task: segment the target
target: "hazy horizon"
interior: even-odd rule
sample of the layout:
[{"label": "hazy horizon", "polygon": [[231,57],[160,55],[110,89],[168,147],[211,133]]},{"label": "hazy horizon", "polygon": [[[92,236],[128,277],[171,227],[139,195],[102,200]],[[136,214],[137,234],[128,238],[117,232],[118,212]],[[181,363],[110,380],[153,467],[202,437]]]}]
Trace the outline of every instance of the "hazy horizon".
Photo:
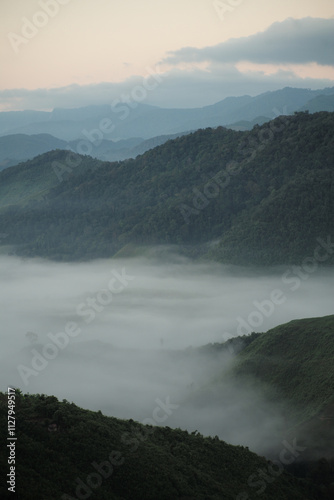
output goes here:
[{"label": "hazy horizon", "polygon": [[[97,0],[93,3],[74,0],[19,0],[2,4],[0,23],[3,35],[0,56],[3,72],[0,88],[0,111],[31,109],[48,110],[60,107],[81,106],[122,101],[125,94],[134,95],[138,101],[165,107],[199,107],[212,104],[229,96],[254,95],[288,86],[314,89],[334,86],[334,67],[332,54],[334,23],[332,6],[328,0],[271,1],[270,8],[263,0],[191,1],[160,3],[144,0],[140,3],[130,0],[126,4]],[[44,68],[48,71],[41,71],[41,60]]]}]

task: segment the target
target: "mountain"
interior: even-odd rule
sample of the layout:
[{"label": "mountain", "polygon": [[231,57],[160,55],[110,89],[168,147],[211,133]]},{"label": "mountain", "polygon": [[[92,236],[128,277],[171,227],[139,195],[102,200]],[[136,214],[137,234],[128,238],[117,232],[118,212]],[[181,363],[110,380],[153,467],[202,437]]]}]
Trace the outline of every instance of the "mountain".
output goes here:
[{"label": "mountain", "polygon": [[268,122],[268,118],[263,116],[259,116],[252,120],[253,121],[242,120],[235,122],[232,124],[227,125],[226,127],[235,130],[243,131],[246,130],[250,130],[256,125],[262,125],[267,122]]},{"label": "mountain", "polygon": [[[74,177],[78,173],[82,174],[95,168],[95,164],[100,165],[97,159],[95,161],[90,157],[83,157],[71,152],[67,151],[56,150],[43,155],[38,156],[32,160],[4,170],[0,173],[1,177],[0,188],[0,207],[4,207],[19,204],[23,209],[32,199],[35,204],[39,200],[43,200],[49,192],[49,190],[59,184],[59,179],[57,176],[58,169],[61,168],[62,162],[66,161],[67,175],[69,170]],[[80,164],[80,171],[76,171],[75,167]]]},{"label": "mountain", "polygon": [[167,135],[163,135],[151,138],[144,141],[135,146],[129,151],[128,156],[123,159],[130,158],[135,158],[139,155],[143,154],[147,151],[161,145],[170,140],[172,140],[182,136],[191,133],[190,132],[182,132],[175,134]]},{"label": "mountain", "polygon": [[64,141],[56,138],[48,134],[29,135],[21,134],[17,134],[15,135],[11,135],[0,137],[0,170],[16,164],[22,161],[25,161],[31,159],[36,156],[54,149],[65,149],[68,144]]},{"label": "mountain", "polygon": [[[195,392],[179,406],[186,415],[191,410],[194,416],[192,423],[195,427],[201,425],[201,411],[215,411],[218,402],[228,401],[229,418],[236,421],[236,426],[240,426],[238,435],[255,436],[259,429],[269,429],[266,455],[274,460],[278,456],[282,456],[282,443],[294,443],[295,457],[286,469],[300,477],[312,477],[328,494],[323,497],[330,499],[334,492],[334,365],[334,315],[324,317],[295,320],[260,334],[253,333],[249,342],[240,348],[245,337],[239,338],[239,348],[231,368],[215,375],[211,381]],[[242,421],[241,414],[248,415]],[[245,435],[245,426],[249,427]]]},{"label": "mountain", "polygon": [[[98,145],[88,143],[89,148],[87,150],[87,146],[81,139],[73,140],[68,142],[57,138],[49,134],[39,134],[33,135],[19,134],[0,136],[0,170],[17,164],[23,161],[26,161],[44,153],[57,149],[68,150],[74,153],[78,151],[84,154],[89,152],[92,157],[108,161],[116,161],[125,159],[133,156],[133,149],[146,142],[141,138],[131,138],[118,141],[105,140],[101,140]],[[149,147],[142,146],[142,152],[145,152]]]},{"label": "mountain", "polygon": [[23,111],[0,112],[0,135],[8,135],[12,129],[28,125],[35,123],[44,123],[48,120],[50,116],[50,112],[44,112],[38,111],[26,110]]},{"label": "mountain", "polygon": [[[192,359],[213,373],[212,379],[182,402],[156,400],[151,413],[140,423],[133,420],[122,420],[80,408],[67,400],[59,401],[55,396],[24,394],[17,388],[15,398],[0,394],[0,435],[8,435],[8,410],[15,410],[17,463],[16,470],[17,497],[23,500],[88,498],[121,500],[134,498],[151,499],[258,499],[332,500],[334,490],[334,435],[333,420],[334,398],[333,391],[334,315],[324,317],[295,320],[265,332],[232,339],[223,344],[212,344],[191,350],[159,353],[172,362]],[[242,445],[233,446],[215,436],[205,437],[197,431],[189,432],[174,425],[174,415],[184,411],[192,417],[185,427],[201,425],[203,411],[214,416],[220,404],[224,417],[236,422],[240,442],[245,433],[268,432],[268,440],[275,444],[267,458],[261,457]],[[77,355],[95,356],[104,352],[104,345],[94,347],[88,352],[81,342]],[[8,470],[7,446],[0,448],[0,470]],[[1,498],[12,498],[3,480],[0,485]],[[227,366],[223,351],[234,352]],[[285,419],[284,429],[278,426],[281,409]],[[220,359],[226,368],[220,369]]]},{"label": "mountain", "polygon": [[[0,135],[19,134],[34,134],[47,133],[66,141],[70,141],[80,139],[85,141],[107,140],[116,140],[134,137],[141,137],[147,139],[161,135],[181,133],[188,130],[210,127],[225,126],[242,120],[251,122],[254,120],[261,124],[264,117],[270,120],[281,114],[291,114],[306,105],[310,101],[320,95],[327,96],[334,95],[334,88],[317,90],[286,88],[277,91],[267,92],[254,97],[249,96],[229,97],[213,105],[190,109],[166,109],[132,101],[129,95],[130,104],[120,102],[114,106],[109,105],[91,106],[74,109],[56,109],[51,112],[38,113],[30,112],[6,112],[0,113]],[[327,111],[326,106],[320,110]]]},{"label": "mountain", "polygon": [[[300,126],[296,128],[293,121],[287,121],[285,131],[278,141],[273,138],[270,155],[266,151],[266,145],[256,156],[243,171],[243,182],[247,174],[249,183],[244,192],[245,200],[245,210],[235,220],[233,225],[225,232],[216,248],[210,254],[225,262],[246,264],[250,262],[261,264],[270,260],[273,264],[302,262],[302,255],[306,261],[314,259],[319,264],[322,257],[316,257],[320,237],[330,240],[334,233],[332,224],[334,213],[334,172],[330,157],[334,144],[321,118],[326,116],[332,120],[333,114],[325,115],[321,113],[315,115],[297,114]],[[267,172],[266,193],[261,194],[260,181]],[[328,263],[332,261],[332,249],[328,248]],[[308,116],[314,116],[313,126],[309,120]],[[318,128],[312,128],[319,117]],[[259,203],[253,204],[254,198],[258,199]],[[294,142],[296,149],[291,146]],[[271,227],[276,228],[272,233]],[[249,138],[249,144],[253,140]],[[322,161],[318,156],[322,156]]]},{"label": "mountain", "polygon": [[332,159],[334,155],[334,113],[298,113],[290,117],[281,117],[247,132],[239,132],[222,128],[201,130],[168,142],[132,160],[114,163],[105,163],[68,152],[56,151],[40,156],[30,162],[9,168],[0,173],[0,192],[2,207],[0,214],[0,232],[8,235],[4,242],[21,255],[36,255],[57,259],[73,260],[112,256],[127,245],[177,244],[193,255],[206,253],[211,258],[235,264],[294,264],[314,260],[314,266],[323,263],[332,264],[334,260],[331,239],[334,232],[334,175]]},{"label": "mountain", "polygon": [[186,133],[160,136],[145,140],[141,138],[130,138],[117,141],[105,140],[101,140],[98,145],[88,143],[89,148],[87,150],[87,143],[83,145],[81,140],[76,140],[68,142],[58,139],[48,134],[39,134],[35,135],[17,134],[0,137],[0,170],[16,165],[22,161],[26,161],[44,153],[57,149],[67,149],[75,153],[76,151],[89,152],[92,157],[97,158],[103,161],[118,161],[130,158],[134,158],[138,155],[144,153],[148,150]]},{"label": "mountain", "polygon": [[256,383],[272,402],[280,403],[284,409],[286,427],[285,432],[299,441],[306,449],[303,460],[308,458],[319,459],[326,456],[330,459],[334,459],[334,396],[333,392],[334,380],[334,315],[324,317],[295,320],[255,336],[253,340],[238,353],[236,361],[229,372],[215,378],[215,382],[209,387],[205,387],[205,397],[207,402],[219,398],[219,392],[223,390],[224,384],[233,382],[246,386]]},{"label": "mountain", "polygon": [[117,161],[135,157],[168,140],[183,134],[188,130],[224,125],[235,130],[251,130],[256,123],[261,125],[270,119],[281,114],[290,114],[297,110],[314,112],[323,111],[333,111],[334,88],[315,91],[304,89],[294,89],[288,87],[278,91],[265,93],[255,97],[246,96],[238,97],[229,97],[213,105],[195,109],[165,109],[139,103],[133,103],[127,106],[119,104],[113,107],[109,105],[91,106],[72,109],[55,109],[51,112],[41,112],[29,111],[0,113],[0,170],[30,159],[38,155],[54,149],[70,149],[79,154],[87,154],[103,161]]},{"label": "mountain", "polygon": [[[216,438],[205,438],[201,435],[167,427],[145,426],[131,420],[127,421],[104,416],[101,412],[84,410],[65,400],[59,402],[56,397],[43,395],[24,395],[16,390],[15,407],[16,431],[17,441],[5,441],[17,447],[17,461],[15,468],[17,498],[24,500],[44,500],[86,498],[124,500],[128,499],[163,500],[206,499],[210,500],[243,498],[256,499],[260,491],[264,500],[271,499],[317,500],[317,488],[309,482],[297,479],[272,463],[241,446],[231,446]],[[1,435],[7,436],[7,422],[8,402],[7,395],[0,393]],[[11,449],[3,446],[0,452],[0,462],[3,472],[8,470],[7,456]],[[12,498],[13,493],[8,491],[5,479],[0,484],[1,499]],[[171,409],[158,407],[161,414]]]},{"label": "mountain", "polygon": [[307,102],[307,103],[300,108],[300,112],[301,111],[309,110],[310,113],[313,113],[325,110],[328,111],[333,112],[334,110],[334,95],[325,95],[321,94]]},{"label": "mountain", "polygon": [[[168,141],[187,134],[184,132],[180,132],[180,133],[169,135],[164,135],[155,137],[145,140],[139,137],[135,137],[127,139],[123,139],[116,141],[106,140],[102,140],[98,145],[90,143],[91,144],[88,150],[90,155],[103,161],[119,161],[131,158],[134,158],[140,154],[142,154],[151,149]],[[77,140],[75,141],[70,141],[69,144],[73,152],[81,152],[82,142],[83,141]],[[88,143],[86,143],[86,147],[88,147]]]}]

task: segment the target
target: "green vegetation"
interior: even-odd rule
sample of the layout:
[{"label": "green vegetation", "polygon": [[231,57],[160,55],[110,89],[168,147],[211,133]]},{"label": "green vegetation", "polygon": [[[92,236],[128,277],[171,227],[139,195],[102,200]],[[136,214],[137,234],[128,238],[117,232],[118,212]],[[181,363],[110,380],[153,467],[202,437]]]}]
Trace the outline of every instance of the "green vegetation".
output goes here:
[{"label": "green vegetation", "polygon": [[[265,500],[331,500],[334,489],[334,466],[333,455],[334,443],[333,420],[334,398],[333,394],[334,376],[334,316],[292,321],[261,334],[256,333],[220,344],[211,344],[198,349],[199,353],[216,355],[232,346],[235,353],[235,361],[230,370],[215,380],[213,393],[215,398],[219,397],[219,389],[226,383],[234,388],[237,382],[246,389],[255,381],[265,396],[284,403],[287,421],[295,426],[285,438],[290,444],[295,441],[305,449],[298,459],[288,460],[277,475],[277,465],[271,470],[272,463],[241,446],[232,446],[214,437],[204,437],[196,431],[192,433],[167,427],[145,426],[132,420],[127,421],[105,416],[101,413],[84,410],[65,400],[61,402],[53,396],[23,394],[17,389],[15,410],[17,443],[16,483],[19,498],[23,500],[45,500],[82,498],[123,500],[128,499],[162,500],[177,499],[231,499],[246,500],[261,498]],[[0,433],[5,442],[7,434],[7,395],[0,393]],[[2,446],[0,453],[0,468],[5,472],[8,468],[6,447]],[[4,479],[0,485],[0,498],[10,498]],[[210,386],[205,389],[207,405],[210,409]],[[191,404],[195,413],[198,394],[194,393]],[[282,449],[282,436],[276,458]]]},{"label": "green vegetation", "polygon": [[298,418],[300,423],[318,414],[328,405],[334,402],[334,396],[333,392],[334,382],[334,315],[324,317],[295,320],[275,328],[257,336],[252,343],[240,352],[235,365],[229,374],[230,377],[255,378],[275,389],[275,397],[280,397],[287,405],[290,410],[291,417]]},{"label": "green vegetation", "polygon": [[[298,459],[287,469],[300,477],[308,477],[320,485],[325,498],[332,499],[334,492],[334,392],[334,315],[324,317],[295,320],[262,333],[254,333],[249,336],[249,340],[234,351],[238,353],[231,368],[216,376],[212,383],[197,391],[183,404],[189,404],[195,408],[203,402],[210,408],[214,402],[223,398],[227,387],[241,388],[253,394],[261,394],[269,405],[284,417],[284,427],[276,432],[283,434],[275,448],[285,439],[296,441],[303,451]],[[253,413],[252,403],[248,405],[249,416]],[[240,337],[240,342],[245,341],[248,337]],[[219,349],[218,345],[211,348]]]},{"label": "green vegetation", "polygon": [[[333,392],[334,382],[334,315],[324,317],[295,320],[261,334],[252,334],[254,340],[240,350],[231,369],[216,377],[214,381],[192,397],[191,404],[195,405],[202,400],[204,395],[207,406],[223,395],[227,386],[239,387],[264,396],[265,400],[285,418],[281,441],[285,439],[295,440],[305,449],[299,458],[289,469],[301,477],[315,477],[317,469],[322,479],[316,479],[322,484],[332,488],[328,498],[332,498],[334,490],[334,396]],[[320,471],[327,470],[325,480]],[[253,411],[250,406],[249,413]]]},{"label": "green vegetation", "polygon": [[[254,127],[251,131],[239,132],[222,128],[201,130],[168,142],[132,160],[110,163],[103,163],[88,157],[76,157],[79,164],[74,168],[67,168],[65,151],[54,151],[0,173],[2,204],[9,205],[0,209],[0,230],[9,235],[4,244],[15,246],[18,254],[28,256],[41,256],[58,260],[76,260],[113,256],[126,245],[177,244],[193,256],[206,254],[211,258],[235,264],[262,264],[299,263],[305,258],[313,256],[318,237],[327,238],[334,235],[334,113],[321,112],[316,114],[300,113],[287,117],[281,116],[269,123]],[[334,252],[328,255],[327,264],[334,264]],[[52,166],[55,162],[60,165],[57,176]],[[206,244],[213,241],[219,243],[209,249]]]},{"label": "green vegetation", "polygon": [[89,170],[93,170],[96,166],[95,160],[88,157],[84,157],[68,151],[57,150],[38,156],[31,160],[20,164],[12,168],[5,169],[1,174],[0,193],[0,209],[9,205],[17,205],[24,207],[30,204],[45,200],[47,195],[51,189],[59,184],[60,172],[64,177],[69,175],[70,172],[74,176],[76,172],[75,168],[80,166],[80,172],[83,173]]},{"label": "green vegetation", "polygon": [[[263,488],[261,495],[262,500],[290,499],[297,500],[310,500],[318,498],[315,487],[308,482],[299,480],[283,471],[275,477],[268,472],[269,462],[240,446],[231,446],[215,438],[205,438],[197,433],[188,434],[184,431],[161,427],[144,426],[133,421],[125,421],[103,416],[101,412],[93,412],[81,409],[65,400],[61,403],[54,396],[36,395],[24,395],[17,392],[16,405],[16,418],[17,436],[16,449],[17,457],[16,470],[17,498],[24,500],[48,500],[76,498],[89,498],[101,500],[123,500],[127,499],[164,500],[178,499],[235,500],[241,493],[243,498],[255,499],[259,497],[258,491]],[[12,498],[13,494],[8,492],[4,478],[8,468],[6,447],[1,446],[0,461],[3,476],[0,487],[1,498]],[[0,393],[0,431],[2,437],[7,435],[7,396]],[[269,476],[269,482],[259,481],[259,469]],[[95,474],[91,483],[100,487],[87,489],[91,474]],[[76,490],[80,480],[86,485],[86,489]]]}]

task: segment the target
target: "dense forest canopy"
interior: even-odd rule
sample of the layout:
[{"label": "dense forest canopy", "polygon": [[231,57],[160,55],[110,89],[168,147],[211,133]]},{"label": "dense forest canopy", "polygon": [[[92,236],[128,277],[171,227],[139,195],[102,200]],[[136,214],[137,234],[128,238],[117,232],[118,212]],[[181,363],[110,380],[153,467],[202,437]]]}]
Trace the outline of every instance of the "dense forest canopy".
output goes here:
[{"label": "dense forest canopy", "polygon": [[[281,116],[248,132],[238,132],[221,127],[201,130],[170,141],[134,159],[121,162],[107,163],[62,151],[53,151],[0,173],[0,188],[3,198],[0,214],[0,231],[8,236],[1,241],[7,250],[26,256],[41,256],[59,260],[73,260],[112,256],[127,245],[175,244],[185,248],[193,247],[192,254],[206,254],[221,261],[243,264],[301,263],[305,258],[312,257],[320,237],[326,241],[333,236],[334,210],[333,206],[334,192],[334,113],[323,112],[312,114],[301,112],[291,116]],[[334,263],[334,253],[329,251],[326,264]],[[205,245],[215,241],[214,247]]]}]

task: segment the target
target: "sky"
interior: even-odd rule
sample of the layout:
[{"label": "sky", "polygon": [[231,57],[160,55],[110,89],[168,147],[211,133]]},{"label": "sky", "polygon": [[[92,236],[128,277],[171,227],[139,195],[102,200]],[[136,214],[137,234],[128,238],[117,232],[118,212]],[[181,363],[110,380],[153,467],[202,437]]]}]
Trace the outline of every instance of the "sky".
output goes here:
[{"label": "sky", "polygon": [[334,5],[332,0],[228,0],[127,0],[122,2],[114,0],[0,0],[0,111],[29,109],[48,110],[58,107],[75,107],[93,104],[106,104],[121,96],[125,89],[136,89],[136,95],[144,95],[146,103],[165,107],[194,107],[212,104],[230,95],[254,95],[286,86],[317,89],[334,86]]}]

